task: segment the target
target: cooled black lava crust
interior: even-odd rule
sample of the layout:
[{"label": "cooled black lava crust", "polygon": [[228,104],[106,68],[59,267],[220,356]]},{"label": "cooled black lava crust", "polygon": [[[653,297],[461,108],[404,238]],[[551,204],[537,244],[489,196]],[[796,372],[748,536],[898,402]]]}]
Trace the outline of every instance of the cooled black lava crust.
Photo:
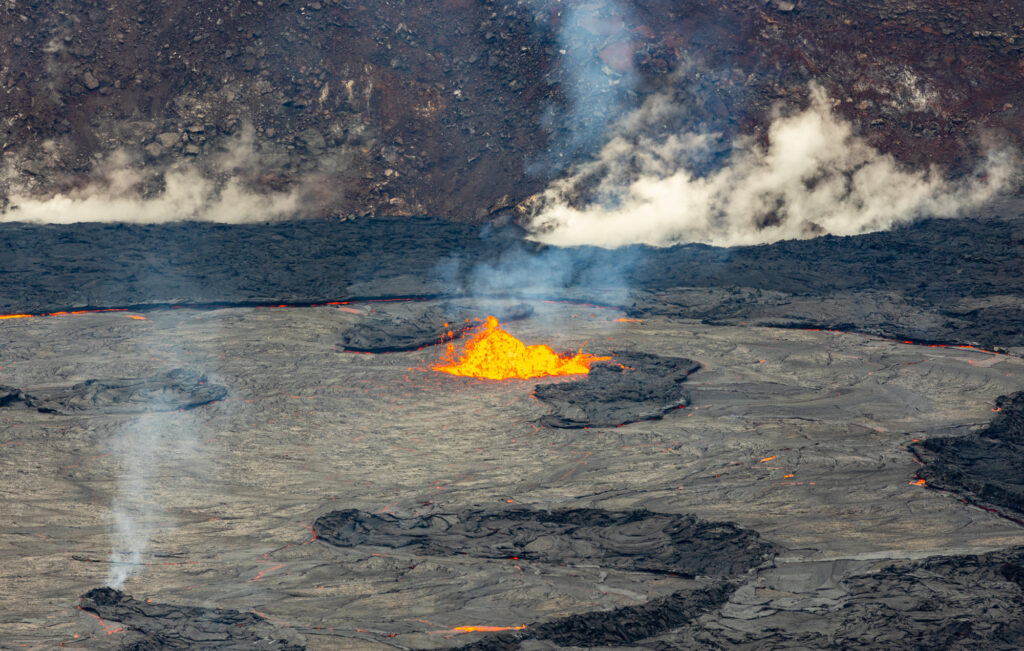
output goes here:
[{"label": "cooled black lava crust", "polygon": [[127,650],[216,648],[221,650],[302,651],[306,647],[283,640],[274,627],[256,613],[213,608],[154,603],[138,600],[110,587],[101,587],[82,595],[81,609],[99,616],[102,620],[122,623],[128,631],[128,636],[121,649]]},{"label": "cooled black lava crust", "polygon": [[408,351],[459,338],[480,325],[478,319],[487,314],[492,314],[502,322],[526,318],[534,312],[532,306],[522,303],[511,306],[499,306],[489,310],[486,305],[462,305],[455,303],[445,303],[438,305],[426,305],[419,302],[388,303],[351,326],[342,333],[338,346],[342,351],[381,353]]},{"label": "cooled black lava crust", "polygon": [[1024,635],[1024,594],[1021,577],[1024,573],[1024,546],[975,555],[937,556],[914,562],[893,563],[877,572],[853,575],[840,582],[842,605],[803,615],[800,626],[782,630],[771,627],[751,627],[745,631],[709,625],[693,625],[643,643],[648,648],[777,649],[781,648],[840,649],[1019,649]]},{"label": "cooled black lava crust", "polygon": [[686,378],[701,366],[690,359],[661,356],[647,353],[623,352],[615,355],[611,361],[592,364],[589,374],[577,380],[537,385],[533,395],[551,408],[551,413],[541,416],[540,423],[545,426],[563,428],[612,427],[633,422],[658,418],[672,410],[689,404],[683,385]]},{"label": "cooled black lava crust", "polygon": [[85,413],[127,414],[190,409],[225,398],[228,394],[227,387],[210,383],[205,375],[186,369],[175,369],[166,372],[140,378],[92,379],[71,386],[36,390],[21,390],[0,385],[0,407],[21,402],[44,413],[72,414]]},{"label": "cooled black lava crust", "polygon": [[998,411],[987,426],[966,436],[927,439],[910,447],[925,464],[917,473],[930,487],[954,491],[977,504],[997,509],[1009,516],[1024,521],[1024,391],[998,398],[995,405]]},{"label": "cooled black lava crust", "polygon": [[631,571],[663,572],[686,576],[732,576],[763,564],[775,555],[775,547],[761,540],[757,533],[730,523],[704,521],[692,516],[654,513],[646,511],[614,512],[597,509],[577,509],[557,511],[514,509],[499,511],[466,511],[456,514],[438,514],[404,518],[349,509],[331,512],[317,519],[314,526],[319,540],[340,547],[370,546],[394,548],[417,554],[440,556],[468,555],[479,558],[502,559],[515,557],[531,561],[553,563],[584,563]]},{"label": "cooled black lava crust", "polygon": [[[629,292],[625,300],[634,315],[662,314],[714,322],[840,328],[918,340],[1005,348],[1024,345],[1024,274],[1018,273],[1024,254],[1024,228],[1013,218],[1024,212],[1017,201],[1003,218],[928,219],[886,232],[724,249],[695,245],[655,249],[637,246],[611,251],[587,248],[557,250],[523,240],[521,233],[425,218],[383,218],[341,222],[329,219],[229,226],[199,223],[140,225],[86,223],[57,226],[0,223],[0,256],[5,262],[0,290],[0,313],[45,313],[72,308],[190,304],[309,303],[372,297],[468,295],[480,291],[518,293],[527,280],[546,298],[568,297],[601,302],[594,278]],[[480,268],[496,268],[485,287],[478,283]],[[553,287],[548,281],[555,268],[561,277]]]}]

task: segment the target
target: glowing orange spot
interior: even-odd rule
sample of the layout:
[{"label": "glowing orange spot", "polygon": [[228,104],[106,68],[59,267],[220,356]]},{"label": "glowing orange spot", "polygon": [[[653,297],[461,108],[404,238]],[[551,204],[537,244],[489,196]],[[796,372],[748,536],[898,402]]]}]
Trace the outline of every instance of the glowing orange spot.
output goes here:
[{"label": "glowing orange spot", "polygon": [[138,320],[146,320],[146,317],[137,315],[129,315],[127,316],[131,319]]},{"label": "glowing orange spot", "polygon": [[909,485],[923,486],[927,484],[925,479],[918,479],[915,481],[908,482]]},{"label": "glowing orange spot", "polygon": [[462,633],[469,632],[496,632],[514,630],[522,630],[526,628],[526,625],[512,627],[490,626],[461,626],[453,627],[453,631]]},{"label": "glowing orange spot", "polygon": [[643,319],[627,318],[619,318],[614,320],[615,322],[636,323],[643,323]]},{"label": "glowing orange spot", "polygon": [[760,462],[761,463],[776,459],[778,457],[773,455],[769,457],[761,459]]},{"label": "glowing orange spot", "polygon": [[785,477],[783,478],[792,478],[796,476],[793,474],[787,474],[783,476]]},{"label": "glowing orange spot", "polygon": [[496,317],[488,316],[485,325],[473,335],[466,344],[462,354],[456,362],[454,344],[448,344],[446,359],[431,366],[432,370],[460,376],[499,380],[514,378],[525,379],[537,377],[587,374],[593,362],[607,360],[611,357],[599,357],[580,352],[571,357],[558,356],[548,345],[527,346],[501,328]]},{"label": "glowing orange spot", "polygon": [[14,314],[10,315],[0,315],[0,319],[7,319],[28,318],[32,317],[35,315],[25,314]]}]

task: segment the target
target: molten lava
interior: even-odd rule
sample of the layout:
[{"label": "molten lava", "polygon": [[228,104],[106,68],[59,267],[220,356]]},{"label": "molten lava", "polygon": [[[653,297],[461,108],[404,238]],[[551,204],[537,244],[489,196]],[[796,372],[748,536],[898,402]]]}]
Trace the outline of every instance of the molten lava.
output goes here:
[{"label": "molten lava", "polygon": [[481,329],[469,339],[461,356],[456,361],[454,344],[449,343],[447,357],[430,368],[434,370],[455,375],[499,380],[514,378],[524,379],[545,376],[587,374],[593,362],[607,360],[611,357],[600,357],[580,352],[570,357],[559,356],[553,349],[545,345],[535,345],[527,346],[500,327],[497,318],[489,316]]}]

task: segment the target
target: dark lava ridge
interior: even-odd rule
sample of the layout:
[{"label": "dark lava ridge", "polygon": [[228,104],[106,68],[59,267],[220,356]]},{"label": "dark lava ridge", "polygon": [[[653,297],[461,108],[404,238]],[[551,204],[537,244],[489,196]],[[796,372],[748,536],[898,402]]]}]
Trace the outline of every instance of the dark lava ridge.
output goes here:
[{"label": "dark lava ridge", "polygon": [[[313,304],[364,298],[415,297],[458,298],[487,279],[487,294],[608,303],[606,289],[637,318],[660,315],[722,324],[838,328],[916,341],[962,343],[1003,350],[1024,346],[1024,274],[1017,273],[1024,254],[1023,202],[1018,198],[978,215],[988,218],[926,219],[888,231],[848,237],[831,237],[725,249],[693,244],[659,249],[638,246],[612,251],[590,248],[557,249],[530,242],[508,229],[488,229],[423,217],[370,219],[347,222],[325,219],[227,226],[194,222],[150,225],[80,223],[60,226],[0,223],[0,256],[5,260],[4,281],[0,285],[0,313],[36,314],[99,307],[190,305]],[[568,270],[553,284],[551,269]],[[990,216],[998,209],[1007,219]]]},{"label": "dark lava ridge", "polygon": [[528,640],[544,640],[553,642],[561,646],[578,647],[608,646],[632,643],[685,625],[701,615],[724,605],[736,588],[732,583],[722,583],[691,591],[680,591],[638,606],[629,606],[607,611],[594,611],[528,626],[520,631],[504,632],[458,648],[465,650],[480,651],[495,651],[519,649],[521,642]]},{"label": "dark lava ridge", "polygon": [[478,320],[491,313],[503,322],[525,318],[533,314],[533,307],[524,303],[508,306],[443,303],[439,305],[428,305],[418,302],[393,303],[380,308],[347,329],[341,336],[339,345],[344,351],[378,353],[409,351],[459,338],[480,324]]},{"label": "dark lava ridge", "polygon": [[952,491],[978,505],[996,510],[1016,521],[1024,523],[1024,391],[999,397],[996,402],[997,413],[989,424],[981,429],[965,436],[924,439],[910,448],[925,465],[916,473],[932,488]]},{"label": "dark lava ridge", "polygon": [[98,616],[101,620],[121,623],[128,630],[126,642],[121,646],[123,650],[137,651],[163,649],[178,649],[215,648],[220,650],[301,651],[307,647],[284,639],[278,630],[265,619],[257,614],[224,609],[183,606],[140,601],[115,589],[103,587],[94,589],[82,596],[81,610]]},{"label": "dark lava ridge", "polygon": [[468,556],[491,559],[521,558],[528,561],[563,564],[584,563],[628,571],[670,573],[688,578],[700,576],[729,577],[760,566],[774,558],[776,548],[761,540],[758,533],[727,522],[707,522],[693,516],[655,513],[645,511],[615,512],[598,509],[580,509],[544,511],[523,508],[497,511],[467,510],[457,514],[437,514],[409,517],[369,513],[354,509],[333,511],[317,519],[313,526],[318,539],[338,547],[385,547],[421,555],[444,556]]},{"label": "dark lava ridge", "polygon": [[657,649],[771,649],[794,648],[817,649],[1019,649],[1024,635],[1024,546],[989,553],[931,557],[919,561],[894,563],[874,572],[855,574],[840,581],[841,605],[812,612],[779,612],[786,624],[779,627],[779,619],[771,614],[773,597],[756,599],[750,605],[760,610],[758,624],[738,622],[720,614],[656,639],[645,640],[642,646]]},{"label": "dark lava ridge", "polygon": [[690,404],[682,385],[687,377],[699,368],[701,364],[685,358],[667,357],[649,353],[626,352],[615,354],[612,361],[593,363],[589,374],[578,380],[538,385],[533,392],[538,399],[552,408],[552,412],[541,417],[540,422],[544,426],[562,428],[610,427],[644,420],[657,419],[672,410]]},{"label": "dark lava ridge", "polygon": [[186,369],[175,369],[141,378],[107,379],[92,379],[64,388],[43,389],[29,392],[10,387],[0,386],[0,407],[20,403],[44,413],[70,414],[87,413],[116,414],[129,414],[192,409],[225,398],[228,394],[227,388],[221,385],[209,383],[205,375]]}]

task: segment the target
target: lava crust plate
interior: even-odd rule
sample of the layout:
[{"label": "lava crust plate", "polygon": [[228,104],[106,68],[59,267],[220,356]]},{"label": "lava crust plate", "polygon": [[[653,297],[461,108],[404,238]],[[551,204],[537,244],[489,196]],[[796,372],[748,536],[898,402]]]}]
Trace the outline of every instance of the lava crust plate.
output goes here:
[{"label": "lava crust plate", "polygon": [[[995,399],[1024,385],[1024,360],[973,349],[926,347],[850,333],[710,325],[662,316],[624,322],[618,310],[535,301],[533,315],[507,326],[522,341],[605,355],[621,351],[691,359],[701,365],[684,383],[690,406],[621,427],[549,428],[539,425],[549,408],[532,396],[536,385],[569,382],[572,378],[484,381],[432,372],[443,347],[376,355],[341,352],[338,337],[370,314],[366,304],[301,308],[178,309],[29,318],[6,322],[0,337],[0,382],[30,393],[96,378],[145,378],[177,368],[191,369],[228,390],[225,398],[187,410],[146,413],[50,413],[14,408],[0,410],[0,484],[6,511],[0,534],[0,636],[9,646],[147,647],[145,617],[182,617],[182,613],[252,622],[247,644],[278,641],[314,649],[443,648],[474,644],[479,648],[544,648],[587,641],[567,630],[585,623],[654,613],[664,624],[591,640],[647,648],[709,639],[723,646],[755,641],[762,615],[785,641],[817,621],[814,640],[831,639],[829,613],[851,602],[870,616],[865,595],[885,594],[889,608],[901,608],[895,589],[870,589],[871,577],[885,567],[979,554],[1024,544],[1020,525],[916,482],[917,462],[907,446],[922,439],[966,433],[992,419]],[[723,523],[719,536],[754,535],[777,551],[773,561],[741,567],[729,576],[641,571],[624,562],[603,564],[585,541],[554,540],[531,558],[439,553],[429,545],[337,547],[316,539],[312,523],[332,512],[375,514],[398,527],[440,514],[516,512],[589,513],[592,508],[610,520],[641,512]],[[123,578],[123,593],[104,597],[133,618],[123,625],[97,616],[96,598],[84,605],[79,596]],[[152,628],[179,641],[191,633],[162,620]],[[1019,586],[1011,581],[992,593],[1019,599]],[[715,632],[690,622],[704,608]],[[991,576],[1014,576],[996,559]],[[892,581],[918,580],[888,569]]]}]

